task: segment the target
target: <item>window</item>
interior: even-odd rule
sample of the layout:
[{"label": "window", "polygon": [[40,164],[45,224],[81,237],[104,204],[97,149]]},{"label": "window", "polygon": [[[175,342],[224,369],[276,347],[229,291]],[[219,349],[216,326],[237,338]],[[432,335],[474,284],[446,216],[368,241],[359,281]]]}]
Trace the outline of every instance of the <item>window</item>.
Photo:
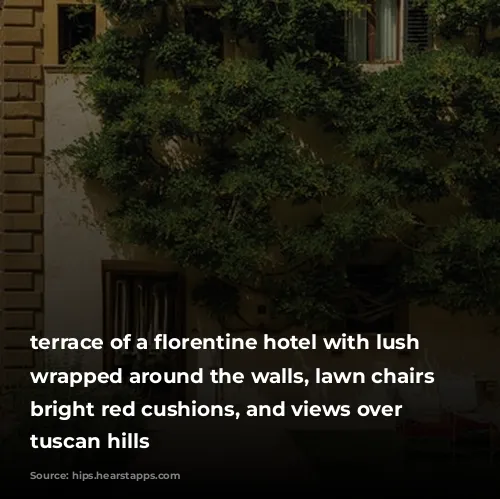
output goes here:
[{"label": "window", "polygon": [[337,11],[326,20],[326,29],[320,29],[315,32],[316,46],[319,50],[330,54],[340,59],[345,59],[346,53],[346,38],[345,33],[346,19],[344,13]]},{"label": "window", "polygon": [[346,317],[345,328],[347,333],[400,333],[401,326],[396,294],[390,274],[384,265],[355,265],[348,267],[347,272],[349,281],[356,292],[354,296],[350,298],[343,308]]},{"label": "window", "polygon": [[[375,63],[380,62],[397,62],[402,58],[401,41],[405,43],[405,48],[412,45],[421,50],[427,49],[429,45],[429,30],[427,13],[424,6],[414,4],[413,0],[368,0],[368,8],[358,15],[349,16],[346,21],[347,40],[348,40],[347,56],[350,61]],[[405,30],[401,29],[404,22]],[[404,9],[404,16],[400,15]]]},{"label": "window", "polygon": [[347,21],[348,45],[348,60],[363,62],[390,61],[397,61],[399,57],[400,9],[401,0],[370,0],[368,9],[357,15],[350,16]]},{"label": "window", "polygon": [[[166,334],[178,337],[183,336],[183,289],[179,278],[176,274],[152,272],[143,272],[132,270],[104,270],[104,322],[105,340],[108,345],[111,339],[118,337],[121,338],[130,333],[133,341],[139,338],[146,338],[149,344],[157,334]],[[106,364],[109,369],[123,362],[122,353],[109,350],[107,354]],[[174,364],[177,369],[181,369],[184,357],[180,355],[176,355]]]},{"label": "window", "polygon": [[205,43],[215,48],[216,55],[223,60],[224,54],[224,39],[220,21],[213,15],[214,11],[205,7],[185,7],[185,31],[194,38],[197,43]]},{"label": "window", "polygon": [[96,9],[94,5],[73,5],[58,5],[58,21],[59,25],[58,42],[58,64],[64,64],[73,49],[83,43],[91,40],[95,37],[96,31]]}]

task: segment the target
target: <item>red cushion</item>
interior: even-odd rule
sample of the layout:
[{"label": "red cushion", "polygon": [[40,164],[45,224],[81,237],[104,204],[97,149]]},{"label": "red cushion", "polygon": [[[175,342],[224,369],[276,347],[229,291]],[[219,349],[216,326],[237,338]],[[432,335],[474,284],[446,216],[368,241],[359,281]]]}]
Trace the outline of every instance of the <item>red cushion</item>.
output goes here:
[{"label": "red cushion", "polygon": [[451,423],[449,420],[422,422],[424,421],[418,421],[408,420],[403,432],[406,436],[423,437],[428,437],[432,436],[437,437],[451,436],[453,432],[453,428]]}]

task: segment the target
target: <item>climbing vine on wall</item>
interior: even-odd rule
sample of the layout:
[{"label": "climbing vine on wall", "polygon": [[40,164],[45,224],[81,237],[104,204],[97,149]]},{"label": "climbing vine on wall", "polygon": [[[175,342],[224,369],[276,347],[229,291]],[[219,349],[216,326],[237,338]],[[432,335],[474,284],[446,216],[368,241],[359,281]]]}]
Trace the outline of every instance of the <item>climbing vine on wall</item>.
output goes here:
[{"label": "climbing vine on wall", "polygon": [[[500,62],[494,51],[473,53],[455,45],[405,57],[405,63],[381,73],[368,73],[343,60],[331,34],[339,32],[341,16],[365,8],[356,0],[222,0],[210,14],[223,25],[239,55],[221,60],[216,49],[183,29],[183,3],[171,0],[100,0],[114,24],[88,48],[91,71],[84,85],[85,95],[101,119],[102,129],[74,143],[67,151],[78,174],[106,186],[117,202],[107,221],[117,240],[146,246],[205,276],[195,295],[228,328],[228,319],[237,317],[242,327],[255,328],[239,311],[239,295],[246,290],[267,297],[273,311],[284,319],[284,327],[299,325],[325,332],[351,319],[372,321],[404,299],[487,314],[498,312],[500,288],[500,164],[498,127],[500,123]],[[450,27],[485,26],[500,13],[498,2],[483,0],[471,2],[432,0],[428,5],[437,30],[445,34]],[[353,262],[366,261],[378,246],[384,247],[387,286],[367,291],[349,271]]]}]

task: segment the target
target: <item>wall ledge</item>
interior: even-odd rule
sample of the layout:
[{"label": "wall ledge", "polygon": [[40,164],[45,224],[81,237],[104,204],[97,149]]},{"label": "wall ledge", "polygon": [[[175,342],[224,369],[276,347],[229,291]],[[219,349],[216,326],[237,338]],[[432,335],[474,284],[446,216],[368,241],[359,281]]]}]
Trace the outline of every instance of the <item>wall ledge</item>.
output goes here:
[{"label": "wall ledge", "polygon": [[50,74],[88,74],[91,72],[90,69],[80,68],[77,70],[73,70],[69,68],[65,65],[59,64],[48,64],[43,66],[45,71]]}]

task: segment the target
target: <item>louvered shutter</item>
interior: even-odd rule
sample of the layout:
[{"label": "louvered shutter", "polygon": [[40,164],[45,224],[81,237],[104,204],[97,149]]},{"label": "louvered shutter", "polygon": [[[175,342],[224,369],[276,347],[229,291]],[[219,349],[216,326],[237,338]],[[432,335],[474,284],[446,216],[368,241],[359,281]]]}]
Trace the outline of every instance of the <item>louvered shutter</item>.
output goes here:
[{"label": "louvered shutter", "polygon": [[426,6],[421,4],[417,5],[413,0],[407,0],[405,12],[406,12],[406,34],[405,38],[406,44],[406,48],[412,48],[421,51],[427,50],[430,46],[431,37],[430,28],[429,17],[426,11]]}]

